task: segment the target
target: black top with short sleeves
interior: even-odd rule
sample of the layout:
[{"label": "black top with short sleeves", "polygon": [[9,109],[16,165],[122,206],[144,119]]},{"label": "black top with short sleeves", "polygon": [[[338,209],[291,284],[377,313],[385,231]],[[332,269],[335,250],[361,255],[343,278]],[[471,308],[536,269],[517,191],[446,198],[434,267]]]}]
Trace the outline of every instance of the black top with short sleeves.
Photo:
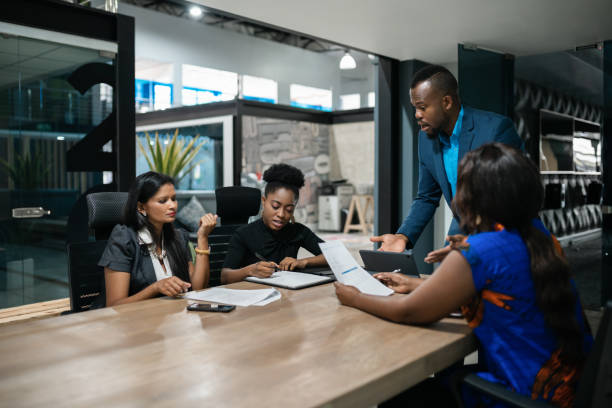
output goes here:
[{"label": "black top with short sleeves", "polygon": [[316,256],[322,253],[318,243],[325,242],[303,224],[293,223],[288,224],[279,231],[273,231],[264,225],[262,218],[254,222],[240,228],[235,232],[230,241],[229,248],[223,267],[225,268],[238,269],[260,261],[255,255],[256,252],[267,260],[278,263],[286,257],[296,258],[300,247],[304,248]]}]

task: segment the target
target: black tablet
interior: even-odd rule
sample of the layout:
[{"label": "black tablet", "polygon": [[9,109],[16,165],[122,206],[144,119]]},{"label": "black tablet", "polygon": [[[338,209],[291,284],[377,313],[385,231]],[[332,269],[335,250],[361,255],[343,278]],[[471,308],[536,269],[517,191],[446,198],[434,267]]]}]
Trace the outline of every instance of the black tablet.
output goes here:
[{"label": "black tablet", "polygon": [[408,275],[420,277],[414,260],[410,253],[403,253],[368,250],[360,250],[359,252],[364,264],[364,269],[371,273],[384,272],[391,272],[399,269],[399,272]]}]

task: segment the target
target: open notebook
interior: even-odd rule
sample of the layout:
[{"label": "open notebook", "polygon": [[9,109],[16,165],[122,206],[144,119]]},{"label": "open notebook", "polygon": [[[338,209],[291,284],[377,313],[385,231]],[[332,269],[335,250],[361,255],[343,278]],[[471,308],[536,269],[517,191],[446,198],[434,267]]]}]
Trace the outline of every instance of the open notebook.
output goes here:
[{"label": "open notebook", "polygon": [[267,278],[247,277],[246,280],[253,282],[274,286],[290,289],[300,289],[325,283],[332,282],[334,279],[328,276],[323,276],[306,273],[287,271],[278,271],[273,273],[271,277]]}]

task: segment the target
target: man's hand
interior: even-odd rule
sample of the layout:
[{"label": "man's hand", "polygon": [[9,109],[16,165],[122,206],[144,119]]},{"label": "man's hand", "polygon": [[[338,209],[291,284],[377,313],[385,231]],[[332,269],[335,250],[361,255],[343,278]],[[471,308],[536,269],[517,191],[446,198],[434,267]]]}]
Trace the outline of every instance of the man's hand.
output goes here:
[{"label": "man's hand", "polygon": [[375,274],[373,276],[384,284],[398,293],[408,293],[412,291],[418,287],[422,281],[420,278],[412,277],[397,273],[384,272]]},{"label": "man's hand", "polygon": [[281,270],[288,271],[292,271],[295,269],[304,269],[307,265],[307,261],[303,259],[299,260],[295,258],[289,257],[285,257],[279,264],[279,269]]},{"label": "man's hand", "polygon": [[279,266],[276,263],[272,262],[260,261],[250,266],[249,275],[260,278],[267,278],[271,276]]},{"label": "man's hand", "polygon": [[467,242],[467,236],[460,234],[455,234],[457,235],[447,236],[446,239],[450,244],[446,246],[437,250],[432,251],[428,253],[424,260],[427,263],[435,263],[440,262],[454,249],[466,249],[470,246]]},{"label": "man's hand", "polygon": [[445,247],[429,252],[425,258],[424,257],[424,262],[429,264],[441,262],[451,251],[452,249],[450,245],[445,246]]},{"label": "man's hand", "polygon": [[405,250],[407,245],[409,241],[405,235],[401,234],[386,234],[379,236],[374,236],[370,238],[370,242],[383,242],[378,251],[401,252]]}]

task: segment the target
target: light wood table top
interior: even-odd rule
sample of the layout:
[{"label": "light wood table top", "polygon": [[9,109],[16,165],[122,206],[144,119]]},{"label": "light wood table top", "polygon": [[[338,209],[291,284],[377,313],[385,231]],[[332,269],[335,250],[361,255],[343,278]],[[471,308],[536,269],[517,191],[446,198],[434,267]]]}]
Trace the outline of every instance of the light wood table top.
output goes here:
[{"label": "light wood table top", "polygon": [[0,309],[0,326],[7,324],[14,324],[14,323],[32,319],[41,319],[60,315],[62,312],[70,310],[70,298],[64,298],[55,300],[47,301],[15,307]]},{"label": "light wood table top", "polygon": [[[338,303],[331,283],[296,291],[280,289],[283,298],[266,306],[238,307],[230,313],[188,312],[185,308],[188,300],[159,298],[121,306],[0,327],[0,406],[92,406],[115,407],[142,406],[253,407],[370,406],[386,399],[461,359],[475,349],[475,342],[464,320],[446,319],[425,328],[392,323]],[[241,281],[228,287],[251,290],[265,286]]]}]

